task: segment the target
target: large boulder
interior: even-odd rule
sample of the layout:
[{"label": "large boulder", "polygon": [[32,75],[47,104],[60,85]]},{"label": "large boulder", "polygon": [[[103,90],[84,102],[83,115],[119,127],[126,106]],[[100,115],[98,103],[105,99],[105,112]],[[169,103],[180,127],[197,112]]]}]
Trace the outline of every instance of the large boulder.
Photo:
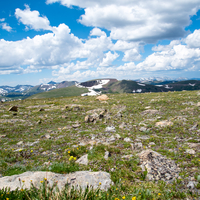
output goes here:
[{"label": "large boulder", "polygon": [[103,95],[98,96],[96,99],[100,101],[105,101],[109,99],[107,95],[103,94]]},{"label": "large boulder", "polygon": [[156,180],[154,181],[162,180],[166,182],[172,182],[174,179],[179,178],[180,167],[179,169],[176,164],[173,160],[169,159],[168,159],[160,154],[150,149],[147,150],[145,150],[138,154],[140,161],[141,167],[143,171],[147,170],[147,179],[152,181]]},{"label": "large boulder", "polygon": [[98,171],[100,172],[79,171],[75,172],[76,173],[64,174],[60,174],[56,173],[39,171],[33,172],[29,171],[18,175],[8,176],[7,176],[0,178],[0,189],[6,188],[10,188],[10,190],[30,188],[31,187],[31,183],[38,188],[40,187],[42,181],[48,180],[47,181],[48,185],[53,186],[53,185],[56,181],[58,186],[59,190],[62,190],[65,186],[67,183],[70,187],[73,186],[79,188],[85,189],[87,186],[91,186],[95,189],[98,187],[103,190],[107,190],[111,186],[112,182],[110,178],[110,174],[106,172]]}]

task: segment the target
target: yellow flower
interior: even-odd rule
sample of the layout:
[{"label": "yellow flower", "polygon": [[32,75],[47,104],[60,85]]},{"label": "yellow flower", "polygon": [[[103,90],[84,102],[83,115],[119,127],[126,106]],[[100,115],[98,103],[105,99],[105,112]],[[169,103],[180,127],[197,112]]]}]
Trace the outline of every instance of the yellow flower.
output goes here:
[{"label": "yellow flower", "polygon": [[21,191],[24,191],[22,188]]},{"label": "yellow flower", "polygon": [[32,180],[29,181],[32,182]]},{"label": "yellow flower", "polygon": [[47,181],[47,178],[44,178],[45,181]]},{"label": "yellow flower", "polygon": [[19,152],[23,151],[21,150],[23,149],[19,149]]},{"label": "yellow flower", "polygon": [[74,161],[75,160],[78,158],[74,157]]},{"label": "yellow flower", "polygon": [[43,183],[43,181],[40,181],[40,183]]},{"label": "yellow flower", "polygon": [[119,200],[119,198],[115,198],[115,200]]},{"label": "yellow flower", "polygon": [[31,154],[33,151],[34,150],[31,150]]},{"label": "yellow flower", "polygon": [[79,150],[78,146],[77,149],[78,150]]},{"label": "yellow flower", "polygon": [[136,200],[136,197],[132,197],[132,200]]},{"label": "yellow flower", "polygon": [[25,182],[25,180],[22,180],[22,182]]},{"label": "yellow flower", "polygon": [[118,188],[115,189],[118,190]]},{"label": "yellow flower", "polygon": [[122,199],[125,199],[125,196],[123,196]]},{"label": "yellow flower", "polygon": [[99,185],[101,185],[101,182],[99,182]]},{"label": "yellow flower", "polygon": [[162,193],[158,193],[159,197],[161,194]]},{"label": "yellow flower", "polygon": [[6,198],[6,200],[9,200],[9,198]]},{"label": "yellow flower", "polygon": [[68,151],[68,154],[70,154],[70,151]]}]

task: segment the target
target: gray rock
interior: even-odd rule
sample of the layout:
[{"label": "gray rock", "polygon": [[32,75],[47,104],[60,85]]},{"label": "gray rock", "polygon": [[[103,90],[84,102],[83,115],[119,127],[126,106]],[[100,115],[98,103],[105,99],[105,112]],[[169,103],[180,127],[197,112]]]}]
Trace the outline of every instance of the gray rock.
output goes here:
[{"label": "gray rock", "polygon": [[180,168],[178,168],[176,164],[173,160],[169,159],[168,159],[160,154],[150,149],[146,150],[145,150],[138,154],[140,160],[141,168],[144,169],[142,170],[147,169],[147,179],[152,181],[155,180],[155,181],[162,180],[169,183],[174,182],[172,181],[179,177]]},{"label": "gray rock", "polygon": [[122,137],[118,134],[115,135],[117,139],[120,139]]},{"label": "gray rock", "polygon": [[134,156],[131,154],[130,155],[126,155],[122,156],[122,158],[129,159]]},{"label": "gray rock", "polygon": [[124,129],[126,126],[126,125],[123,121],[119,126],[120,129]]},{"label": "gray rock", "polygon": [[148,131],[147,130],[147,128],[143,127],[142,126],[139,130],[142,132]]},{"label": "gray rock", "polygon": [[196,152],[192,149],[186,149],[186,153],[194,155],[195,153]]},{"label": "gray rock", "polygon": [[106,140],[108,143],[114,142],[116,139],[114,136],[112,136]]},{"label": "gray rock", "polygon": [[189,189],[194,189],[197,184],[197,182],[191,181],[190,180],[187,186]]},{"label": "gray rock", "polygon": [[17,143],[18,146],[23,145],[23,141],[21,141]]},{"label": "gray rock", "polygon": [[143,144],[140,142],[132,144],[132,149],[135,150],[141,150],[143,148]]},{"label": "gray rock", "polygon": [[155,126],[159,127],[172,126],[173,124],[173,122],[165,120],[165,121],[156,122]]},{"label": "gray rock", "polygon": [[111,156],[111,155],[109,151],[106,151],[104,157],[107,161],[109,156],[110,158]]},{"label": "gray rock", "polygon": [[123,141],[127,142],[131,142],[133,141],[129,138],[127,137],[123,139],[125,140]]},{"label": "gray rock", "polygon": [[46,183],[50,186],[54,186],[53,185],[56,181],[58,186],[59,190],[62,190],[67,183],[70,187],[73,186],[79,188],[85,189],[87,186],[91,186],[95,189],[99,187],[103,190],[107,190],[113,184],[110,178],[110,174],[106,172],[99,172],[79,171],[74,173],[66,174],[60,174],[49,172],[35,171],[37,172],[26,172],[22,174],[10,176],[6,176],[2,178],[0,178],[0,189],[2,189],[8,187],[12,191],[18,188],[19,189],[24,188],[22,189],[28,188],[28,190],[31,186],[31,183],[38,188],[40,187],[41,183],[40,181],[45,181],[44,178],[46,178],[48,182]]},{"label": "gray rock", "polygon": [[106,127],[106,130],[104,131],[109,132],[116,132],[115,127],[113,126],[109,127]]},{"label": "gray rock", "polygon": [[76,162],[77,163],[85,165],[88,165],[88,154],[85,155],[79,158]]}]

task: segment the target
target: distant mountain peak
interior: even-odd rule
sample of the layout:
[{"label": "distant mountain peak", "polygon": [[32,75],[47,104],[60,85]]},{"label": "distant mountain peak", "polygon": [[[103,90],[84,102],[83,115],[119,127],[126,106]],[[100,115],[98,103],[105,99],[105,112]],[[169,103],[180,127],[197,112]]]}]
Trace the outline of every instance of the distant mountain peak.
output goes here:
[{"label": "distant mountain peak", "polygon": [[52,81],[51,81],[46,84],[54,84],[52,85],[57,84],[56,82]]}]

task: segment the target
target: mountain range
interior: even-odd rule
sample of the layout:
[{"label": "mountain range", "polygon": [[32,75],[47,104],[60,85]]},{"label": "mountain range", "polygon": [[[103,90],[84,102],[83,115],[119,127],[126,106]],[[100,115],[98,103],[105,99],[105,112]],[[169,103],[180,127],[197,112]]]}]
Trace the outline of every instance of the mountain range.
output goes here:
[{"label": "mountain range", "polygon": [[48,83],[35,86],[27,85],[17,85],[16,87],[6,86],[0,86],[0,100],[5,101],[21,99],[30,98],[37,98],[69,96],[74,96],[97,95],[101,93],[134,93],[157,92],[179,91],[186,90],[200,90],[200,79],[194,80],[185,80],[185,78],[181,78],[174,80],[167,78],[152,77],[147,79],[129,80],[120,80],[109,78],[92,80],[79,83],[76,81],[64,81],[60,83],[55,83],[57,82],[52,81]]}]

